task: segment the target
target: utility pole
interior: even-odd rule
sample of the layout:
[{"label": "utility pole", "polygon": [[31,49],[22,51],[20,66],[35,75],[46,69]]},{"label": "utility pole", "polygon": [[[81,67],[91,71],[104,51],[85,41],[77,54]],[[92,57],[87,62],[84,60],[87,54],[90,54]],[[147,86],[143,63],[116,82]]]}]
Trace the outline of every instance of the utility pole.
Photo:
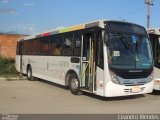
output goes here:
[{"label": "utility pole", "polygon": [[154,0],[145,0],[145,5],[146,3],[148,7],[147,20],[147,29],[151,28],[150,27],[150,6],[152,5],[153,7],[153,4]]}]

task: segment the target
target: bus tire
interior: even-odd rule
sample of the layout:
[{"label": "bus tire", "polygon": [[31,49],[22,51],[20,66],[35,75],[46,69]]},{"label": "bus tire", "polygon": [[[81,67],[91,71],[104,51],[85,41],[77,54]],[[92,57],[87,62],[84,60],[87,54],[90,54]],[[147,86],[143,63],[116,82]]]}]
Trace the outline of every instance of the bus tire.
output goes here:
[{"label": "bus tire", "polygon": [[72,94],[77,95],[83,94],[82,93],[80,90],[80,83],[76,75],[75,74],[71,74],[69,82],[69,87],[70,89]]},{"label": "bus tire", "polygon": [[35,79],[32,75],[32,69],[30,65],[27,69],[27,79],[30,81],[34,81]]}]

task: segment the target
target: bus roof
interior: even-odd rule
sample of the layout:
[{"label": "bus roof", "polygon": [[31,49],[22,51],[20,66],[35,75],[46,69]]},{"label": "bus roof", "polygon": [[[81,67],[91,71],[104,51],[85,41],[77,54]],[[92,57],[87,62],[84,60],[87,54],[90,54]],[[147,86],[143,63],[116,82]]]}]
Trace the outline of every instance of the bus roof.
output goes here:
[{"label": "bus roof", "polygon": [[113,22],[126,23],[136,25],[138,24],[134,24],[129,22],[122,21],[108,20],[96,20],[98,21],[93,21],[91,22],[78,25],[67,27],[59,27],[59,28],[47,31],[37,34],[34,34],[30,36],[24,37],[19,39],[18,41],[28,40],[36,38],[48,36],[52,35],[57,34],[68,32],[79,30],[90,28],[97,27],[103,28],[105,27],[104,24],[108,22]]},{"label": "bus roof", "polygon": [[147,30],[148,34],[151,34],[160,35],[160,28],[152,28]]},{"label": "bus roof", "polygon": [[104,24],[103,26],[104,20],[98,20],[96,21],[91,22],[78,25],[67,27],[59,27],[59,28],[47,31],[37,34],[34,34],[30,36],[24,37],[19,39],[19,41],[32,39],[45,36],[50,36],[51,35],[63,33],[68,32],[79,30],[89,28],[95,27],[99,27],[104,28]]}]

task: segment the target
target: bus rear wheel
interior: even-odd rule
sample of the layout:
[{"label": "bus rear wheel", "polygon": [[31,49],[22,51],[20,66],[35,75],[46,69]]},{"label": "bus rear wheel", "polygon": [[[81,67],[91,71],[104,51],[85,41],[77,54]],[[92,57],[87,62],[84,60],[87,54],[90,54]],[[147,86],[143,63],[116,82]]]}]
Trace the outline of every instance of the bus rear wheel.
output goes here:
[{"label": "bus rear wheel", "polygon": [[32,68],[29,66],[27,69],[27,79],[30,81],[34,81],[35,78],[32,76]]},{"label": "bus rear wheel", "polygon": [[69,82],[69,86],[72,94],[77,95],[83,94],[82,93],[80,90],[80,83],[76,75],[75,74],[71,74]]}]

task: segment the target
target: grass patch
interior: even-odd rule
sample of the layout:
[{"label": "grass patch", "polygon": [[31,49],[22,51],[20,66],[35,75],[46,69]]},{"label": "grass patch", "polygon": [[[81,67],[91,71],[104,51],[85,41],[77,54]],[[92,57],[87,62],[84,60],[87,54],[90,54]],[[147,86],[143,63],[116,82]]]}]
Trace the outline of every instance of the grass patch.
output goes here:
[{"label": "grass patch", "polygon": [[1,56],[0,57],[0,77],[10,78],[15,77],[13,78],[18,77],[19,77],[19,73],[17,71],[15,67],[15,60],[11,58],[5,58]]}]

